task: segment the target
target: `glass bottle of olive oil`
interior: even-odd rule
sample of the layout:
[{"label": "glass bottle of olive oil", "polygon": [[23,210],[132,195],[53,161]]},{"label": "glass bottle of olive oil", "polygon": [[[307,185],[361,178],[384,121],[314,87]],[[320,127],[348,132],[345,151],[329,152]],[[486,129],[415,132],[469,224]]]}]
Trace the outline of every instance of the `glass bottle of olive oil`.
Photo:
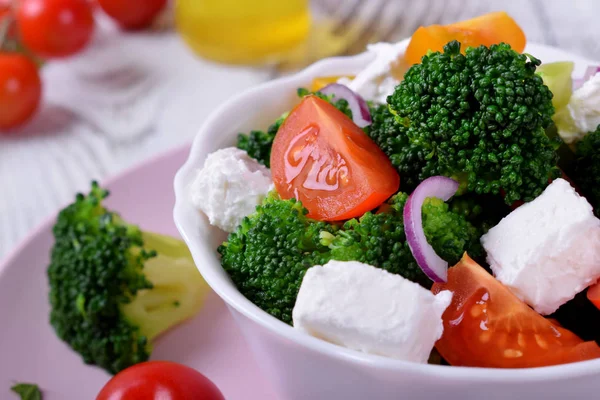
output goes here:
[{"label": "glass bottle of olive oil", "polygon": [[257,64],[277,60],[281,55],[297,46],[307,37],[311,22],[309,0],[176,0],[176,22],[178,30],[188,45],[199,55],[205,58],[220,62],[240,64]]}]

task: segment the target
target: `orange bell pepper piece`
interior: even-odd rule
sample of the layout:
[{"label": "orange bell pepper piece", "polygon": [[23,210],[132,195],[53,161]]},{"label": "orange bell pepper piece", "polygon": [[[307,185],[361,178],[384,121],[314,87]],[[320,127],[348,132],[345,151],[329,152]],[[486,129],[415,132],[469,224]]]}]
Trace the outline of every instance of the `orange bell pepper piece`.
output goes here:
[{"label": "orange bell pepper piece", "polygon": [[525,34],[516,21],[505,12],[493,12],[468,20],[448,25],[452,27],[472,30],[477,32],[482,41],[482,44],[486,46],[503,42],[510,44],[513,49],[519,53],[523,52],[526,45],[526,38]]},{"label": "orange bell pepper piece", "polygon": [[418,28],[412,37],[405,54],[406,61],[410,64],[420,63],[422,57],[430,51],[442,51],[444,45],[453,40],[458,40],[462,44],[461,48],[463,52],[468,47],[483,45],[487,46],[503,42],[510,44],[513,49],[519,53],[524,50],[526,43],[525,34],[515,21],[505,12],[493,12],[468,20],[443,26],[439,25]]}]

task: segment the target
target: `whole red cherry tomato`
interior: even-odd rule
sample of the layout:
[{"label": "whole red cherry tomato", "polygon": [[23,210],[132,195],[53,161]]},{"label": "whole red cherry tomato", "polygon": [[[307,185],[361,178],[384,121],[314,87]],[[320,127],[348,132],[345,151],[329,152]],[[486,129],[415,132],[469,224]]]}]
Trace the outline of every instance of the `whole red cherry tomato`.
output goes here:
[{"label": "whole red cherry tomato", "polygon": [[94,29],[94,20],[90,4],[85,0],[19,0],[16,16],[17,24],[22,42],[28,49],[41,56],[46,58],[70,56],[80,51],[90,42]]},{"label": "whole red cherry tomato", "polygon": [[95,400],[132,400],[151,399],[172,400],[226,400],[214,383],[197,371],[189,367],[172,362],[160,361],[149,361],[132,366],[115,375],[103,388]]},{"label": "whole red cherry tomato", "polygon": [[150,25],[159,13],[163,10],[168,0],[97,0],[104,11],[118,23],[123,29],[130,30],[142,29]]},{"label": "whole red cherry tomato", "polygon": [[36,64],[24,55],[15,53],[0,53],[0,130],[11,128],[21,124],[28,120],[34,113],[38,107],[41,97],[42,87]]}]

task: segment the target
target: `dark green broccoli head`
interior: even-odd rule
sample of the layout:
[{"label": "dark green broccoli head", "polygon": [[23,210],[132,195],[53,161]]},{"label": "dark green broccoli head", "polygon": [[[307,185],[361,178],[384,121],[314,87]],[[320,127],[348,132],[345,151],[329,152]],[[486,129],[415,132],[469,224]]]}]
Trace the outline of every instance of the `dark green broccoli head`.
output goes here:
[{"label": "dark green broccoli head", "polygon": [[[270,160],[271,150],[275,136],[289,113],[284,113],[277,121],[270,126],[267,131],[254,130],[247,134],[242,133],[238,134],[237,143],[238,148],[246,151],[248,155],[267,167],[270,168]],[[348,106],[348,102],[344,99],[334,100],[332,96],[327,96],[319,92],[311,92],[306,89],[300,88],[297,92],[298,96],[302,98],[308,95],[315,95],[324,100],[329,102],[352,119],[352,113]]]},{"label": "dark green broccoli head", "polygon": [[141,232],[136,226],[125,224],[118,215],[104,208],[101,203],[108,193],[93,182],[90,195],[77,194],[76,201],[60,212],[53,230],[55,241],[48,270],[50,290],[50,321],[58,336],[83,357],[85,363],[99,366],[111,373],[116,373],[129,366],[147,360],[151,352],[150,341],[163,331],[195,314],[201,306],[205,285],[193,262],[185,244],[178,240],[160,235]]},{"label": "dark green broccoli head", "polygon": [[416,263],[406,241],[403,220],[403,209],[408,197],[405,193],[399,193],[390,199],[387,203],[383,205],[377,213],[368,212],[358,219],[352,219],[346,222],[340,230],[333,234],[322,233],[322,242],[330,247],[330,258],[339,261],[359,261],[403,276],[426,287],[431,287],[431,282]]},{"label": "dark green broccoli head", "polygon": [[392,163],[397,169],[401,178],[401,187],[403,191],[410,193],[420,182],[423,169],[427,166],[426,154],[422,148],[411,143],[406,133],[407,128],[403,125],[399,124],[387,105],[371,105],[370,110],[372,120],[372,124],[366,127],[365,131],[370,138],[377,144],[390,159]]},{"label": "dark green broccoli head", "polygon": [[481,232],[466,219],[464,215],[450,211],[450,205],[437,198],[429,198],[425,200],[422,208],[423,224],[424,231],[428,241],[442,259],[448,261],[450,265],[455,265],[462,257],[466,250],[471,257],[479,257],[484,253],[480,243]]},{"label": "dark green broccoli head", "polygon": [[[222,259],[222,264],[242,294],[263,310],[287,323],[292,322],[292,312],[303,277],[307,269],[315,265],[321,265],[332,259],[340,261],[360,261],[403,276],[428,288],[433,284],[418,267],[406,242],[402,214],[408,196],[402,192],[393,197],[375,213],[367,212],[360,218],[347,221],[342,226],[313,220],[306,216],[307,212],[297,200],[280,200],[276,194],[271,194],[252,216],[246,218],[242,224],[219,249]],[[435,199],[428,199],[423,208],[424,224],[426,236],[436,251],[451,264],[457,262],[465,251],[480,255],[479,232],[464,217],[449,210],[448,205]]]},{"label": "dark green broccoli head", "polygon": [[572,172],[569,170],[569,176],[577,185],[581,191],[586,197],[595,210],[596,215],[600,217],[600,124],[595,131],[587,134],[581,141],[576,144],[574,165],[572,167]]},{"label": "dark green broccoli head", "polygon": [[504,190],[506,203],[510,204],[517,200],[529,201],[541,193],[548,183],[548,179],[557,176],[555,145],[545,134],[544,129],[550,125],[553,113],[552,94],[535,71],[540,61],[530,56],[518,54],[506,44],[468,48],[464,55],[460,54],[460,43],[453,41],[446,45],[443,53],[437,52],[425,56],[421,63],[411,67],[392,95],[388,97],[388,103],[398,122],[407,129],[399,133],[406,134],[410,143],[419,148],[426,160],[418,181],[434,175],[450,176],[462,182],[466,190],[477,194],[490,193],[497,194]]},{"label": "dark green broccoli head", "polygon": [[448,203],[450,210],[454,213],[462,215],[469,222],[478,229],[481,235],[485,234],[491,228],[499,223],[501,219],[508,215],[512,210],[503,200],[500,196],[491,195],[489,194],[479,195],[472,193],[466,195],[453,197]]},{"label": "dark green broccoli head", "polygon": [[222,256],[222,265],[242,294],[266,312],[287,323],[291,323],[292,318],[291,314],[300,285],[306,269],[312,266],[327,262],[328,248],[320,243],[320,232],[334,232],[336,227],[323,222],[314,221],[306,216],[307,210],[302,207],[301,203],[294,200],[280,200],[276,193],[271,193],[253,215],[244,219],[236,232],[230,234],[228,240],[217,249]]},{"label": "dark green broccoli head", "polygon": [[247,151],[248,155],[267,167],[270,167],[270,158],[272,145],[276,134],[286,117],[288,113],[285,113],[265,131],[254,130],[247,134],[240,133],[238,136],[237,148]]}]

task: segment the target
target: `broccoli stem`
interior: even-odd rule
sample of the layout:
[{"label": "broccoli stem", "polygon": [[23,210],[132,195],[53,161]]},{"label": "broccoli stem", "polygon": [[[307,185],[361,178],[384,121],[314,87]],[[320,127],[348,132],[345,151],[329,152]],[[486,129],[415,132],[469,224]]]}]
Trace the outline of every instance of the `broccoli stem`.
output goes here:
[{"label": "broccoli stem", "polygon": [[207,284],[198,272],[188,248],[183,242],[172,237],[150,232],[143,232],[142,236],[146,248],[152,249],[158,254],[146,262],[143,269],[144,276],[152,284],[152,288],[138,291],[132,301],[122,306],[122,311],[128,320],[139,327],[141,334],[151,341],[162,333],[196,314],[197,310],[201,308],[208,288]]}]

